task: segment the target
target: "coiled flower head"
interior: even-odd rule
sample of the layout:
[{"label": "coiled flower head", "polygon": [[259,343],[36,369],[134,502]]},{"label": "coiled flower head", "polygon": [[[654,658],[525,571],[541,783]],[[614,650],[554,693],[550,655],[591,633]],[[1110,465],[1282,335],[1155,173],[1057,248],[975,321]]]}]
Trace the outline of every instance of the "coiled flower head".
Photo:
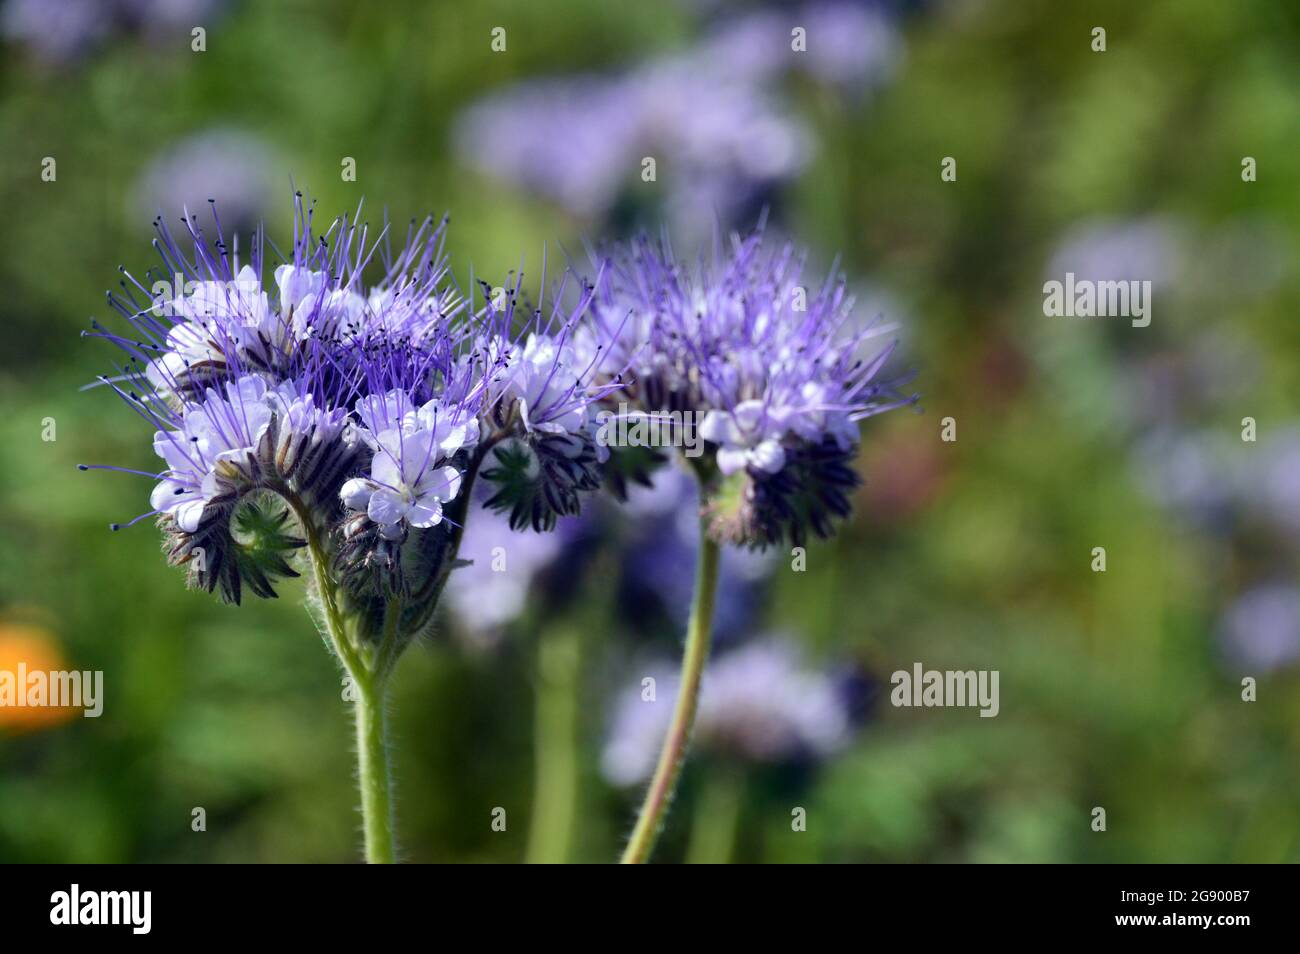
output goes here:
[{"label": "coiled flower head", "polygon": [[688,415],[710,447],[718,479],[710,506],[714,536],[725,541],[763,548],[785,539],[801,544],[810,529],[822,537],[832,533],[832,519],[849,513],[848,493],[859,479],[850,464],[859,440],[859,420],[917,400],[897,392],[897,382],[881,377],[895,344],[872,350],[869,341],[890,329],[876,325],[852,326],[853,302],[842,276],[834,272],[817,288],[803,284],[804,258],[791,244],[771,245],[759,231],[714,249],[712,256],[691,267],[679,263],[666,242],[642,237],[611,253],[611,279],[602,285],[590,324],[582,332],[581,345],[606,378],[617,378],[626,367],[629,381],[620,396],[645,412]]},{"label": "coiled flower head", "polygon": [[593,298],[594,286],[583,283],[578,290],[576,306],[565,310],[566,283],[555,289],[549,316],[539,308],[528,309],[522,300],[520,278],[511,288],[488,293],[482,316],[491,363],[484,420],[486,430],[496,435],[484,475],[494,490],[486,505],[509,516],[512,529],[552,530],[558,518],[579,513],[581,495],[600,489],[605,454],[595,440],[591,406],[623,386],[620,379],[598,380],[597,362],[576,349],[572,343]]},{"label": "coiled flower head", "polygon": [[238,602],[243,581],[262,596],[273,595],[272,578],[292,573],[283,552],[308,542],[282,532],[290,508],[305,536],[318,540],[346,588],[362,603],[418,593],[436,597],[441,576],[454,562],[455,539],[469,504],[462,489],[493,448],[519,445],[539,463],[511,483],[512,506],[526,500],[530,525],[548,530],[556,513],[577,512],[577,491],[595,489],[596,453],[587,426],[587,405],[617,385],[592,385],[593,372],[575,367],[567,341],[591,294],[588,288],[575,309],[517,322],[513,295],[505,307],[470,308],[450,281],[444,250],[445,221],[412,222],[403,251],[392,255],[388,227],[373,241],[366,226],[341,218],[317,234],[311,208],[298,196],[291,257],[267,273],[261,232],[254,236],[247,265],[226,242],[214,209],[214,237],[185,215],[186,251],[160,220],[156,242],[165,266],[141,281],[124,272],[123,290],[108,297],[130,329],[124,335],[95,323],[91,335],[111,340],[127,355],[114,375],[101,378],[155,428],[155,451],[163,462],[147,514],[159,517],[173,562],[191,564],[191,581]]}]

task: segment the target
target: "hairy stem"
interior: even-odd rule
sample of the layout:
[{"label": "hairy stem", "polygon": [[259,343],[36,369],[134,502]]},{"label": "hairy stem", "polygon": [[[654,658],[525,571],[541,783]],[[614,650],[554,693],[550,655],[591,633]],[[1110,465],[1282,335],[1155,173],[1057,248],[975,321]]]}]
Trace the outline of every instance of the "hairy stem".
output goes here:
[{"label": "hairy stem", "polygon": [[339,602],[336,583],[330,572],[329,559],[323,536],[300,501],[292,495],[284,495],[301,523],[313,572],[313,583],[321,605],[324,626],[329,643],[351,679],[355,694],[355,718],[359,768],[358,772],[366,858],[370,863],[392,863],[395,859],[389,761],[385,728],[384,698],[387,679],[392,663],[388,657],[396,640],[397,612],[392,603],[386,616],[384,637],[376,653],[368,654],[350,638]]},{"label": "hairy stem", "polygon": [[714,604],[718,579],[719,546],[708,536],[706,520],[700,519],[700,546],[693,599],[684,652],[680,683],[670,726],[633,832],[622,857],[622,863],[644,863],[649,860],[681,772],[697,708],[700,683],[709,652]]},{"label": "hairy stem", "polygon": [[562,863],[567,860],[572,836],[576,805],[578,764],[577,732],[581,661],[580,638],[575,627],[565,626],[556,630],[542,633],[538,641],[538,683],[536,693],[534,728],[534,796],[526,860],[530,863]]},{"label": "hairy stem", "polygon": [[386,679],[382,675],[377,678],[358,678],[355,673],[356,691],[355,717],[358,754],[358,774],[361,797],[366,859],[368,863],[395,863],[395,847],[389,761],[386,733],[384,701]]}]

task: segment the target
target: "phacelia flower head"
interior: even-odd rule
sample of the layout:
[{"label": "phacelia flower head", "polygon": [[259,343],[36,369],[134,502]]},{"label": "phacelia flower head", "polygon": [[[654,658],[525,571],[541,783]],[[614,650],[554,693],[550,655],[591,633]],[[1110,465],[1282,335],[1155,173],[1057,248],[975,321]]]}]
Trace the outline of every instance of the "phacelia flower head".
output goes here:
[{"label": "phacelia flower head", "polygon": [[[463,489],[493,452],[483,477],[500,485],[491,505],[523,514],[515,523],[549,530],[557,514],[578,512],[578,493],[599,485],[598,463],[586,407],[618,385],[594,382],[594,369],[577,364],[569,341],[592,292],[586,288],[575,309],[535,310],[522,321],[515,306],[518,285],[506,301],[477,308],[463,300],[449,276],[444,248],[445,221],[412,222],[404,248],[394,256],[387,226],[376,240],[366,226],[342,217],[318,234],[311,208],[297,197],[292,254],[272,268],[259,231],[243,263],[236,242],[227,244],[214,210],[211,236],[187,213],[183,245],[160,220],[157,243],[164,267],[138,280],[129,274],[109,300],[128,325],[126,334],[95,324],[92,334],[117,344],[127,359],[103,379],[152,425],[162,465],[147,515],[159,517],[173,562],[190,564],[193,582],[237,602],[243,580],[261,595],[271,595],[270,578],[291,572],[282,552],[305,542],[281,532],[277,515],[292,510],[305,536],[322,542],[340,579],[361,601],[419,594],[434,598],[455,551],[468,503]],[[255,519],[243,512],[257,503]]]},{"label": "phacelia flower head", "polygon": [[[102,380],[151,426],[158,471],[132,471],[155,482],[146,517],[156,515],[171,563],[186,565],[191,583],[237,603],[245,591],[272,598],[276,579],[297,574],[289,559],[301,547],[309,553],[311,601],[320,631],[356,690],[358,726],[382,726],[385,685],[402,651],[429,629],[450,574],[465,563],[457,556],[477,474],[494,490],[487,504],[510,515],[511,528],[551,529],[559,516],[578,512],[582,493],[600,486],[599,460],[586,408],[620,385],[595,381],[595,365],[578,359],[571,344],[575,325],[589,305],[593,289],[585,286],[575,307],[516,309],[518,287],[479,308],[462,300],[448,274],[443,247],[445,222],[411,222],[405,246],[394,256],[389,225],[372,241],[367,226],[341,217],[319,233],[299,196],[290,252],[283,255],[257,231],[244,262],[236,239],[227,244],[214,208],[211,236],[186,212],[184,243],[158,222],[163,269],[140,280],[123,271],[122,291],[109,296],[125,327],[94,324],[92,334],[119,347],[126,359]],[[358,731],[368,861],[392,861],[391,812],[383,732]]]},{"label": "phacelia flower head", "polygon": [[732,542],[764,547],[785,538],[800,542],[809,530],[829,536],[832,518],[848,515],[848,492],[858,480],[850,464],[859,439],[858,421],[916,400],[903,395],[881,373],[895,345],[872,349],[870,343],[888,327],[853,324],[853,302],[842,277],[834,273],[817,287],[804,284],[805,258],[791,244],[771,244],[760,231],[733,239],[694,267],[678,263],[667,243],[643,237],[611,253],[610,278],[599,291],[591,322],[581,332],[581,346],[608,378],[627,368],[627,384],[619,396],[646,412],[690,415],[713,451],[711,460],[720,478],[712,506],[714,536]]},{"label": "phacelia flower head", "polygon": [[[853,726],[853,699],[847,683],[833,674],[807,668],[791,643],[780,637],[768,637],[726,653],[712,661],[703,678],[692,744],[712,757],[749,764],[780,763],[829,756],[849,742]],[[627,786],[644,781],[652,772],[671,719],[677,676],[668,675],[656,679],[654,700],[646,699],[640,682],[624,690],[602,756],[602,773],[614,785]]]},{"label": "phacelia flower head", "polygon": [[508,289],[488,290],[481,314],[484,358],[488,364],[484,419],[485,431],[497,436],[489,439],[491,453],[482,475],[495,489],[486,505],[509,515],[512,527],[552,530],[558,517],[578,514],[581,494],[600,489],[604,449],[597,444],[591,406],[623,387],[621,378],[599,379],[598,361],[575,347],[574,340],[593,298],[594,286],[582,283],[572,309],[561,304],[567,299],[565,282],[554,291],[550,313],[524,305],[520,278]]},{"label": "phacelia flower head", "polygon": [[[256,373],[273,384],[288,380],[303,382],[320,404],[338,406],[363,394],[376,351],[411,346],[429,352],[394,370],[423,375],[466,334],[454,321],[463,305],[449,277],[443,245],[446,224],[429,219],[409,230],[406,249],[394,259],[388,253],[389,227],[384,229],[383,244],[369,238],[369,228],[340,217],[319,235],[313,228],[313,211],[298,196],[295,202],[294,240],[290,259],[273,267],[266,261],[263,234],[254,234],[247,262],[242,264],[238,245],[228,246],[213,208],[214,235],[209,235],[195,215],[185,214],[183,241],[160,218],[155,223],[162,268],[150,270],[142,281],[124,270],[120,293],[110,293],[109,302],[132,327],[130,337],[95,329],[127,351],[129,367],[121,369],[124,380],[141,374],[153,398],[182,400],[203,394],[210,383]],[[363,271],[383,271],[377,283],[366,285]]]}]

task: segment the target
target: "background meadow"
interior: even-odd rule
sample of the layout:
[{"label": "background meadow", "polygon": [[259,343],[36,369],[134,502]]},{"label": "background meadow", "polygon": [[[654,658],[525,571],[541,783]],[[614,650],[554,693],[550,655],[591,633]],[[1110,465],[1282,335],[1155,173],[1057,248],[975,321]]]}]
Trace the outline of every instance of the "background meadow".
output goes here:
[{"label": "background meadow", "polygon": [[[786,556],[734,561],[719,620],[719,656],[778,638],[852,690],[852,736],[827,756],[760,764],[704,753],[689,764],[658,860],[1056,862],[1275,862],[1300,860],[1300,149],[1300,8],[1285,2],[888,2],[442,3],[250,2],[246,0],[0,0],[0,322],[0,669],[26,662],[105,672],[102,718],[0,709],[0,861],[354,861],[358,844],[348,713],[339,676],[302,611],[302,581],[236,610],[184,589],[150,524],[108,531],[146,508],[147,480],[75,469],[81,461],[153,468],[148,429],[106,391],[81,389],[113,360],[109,346],[80,336],[124,266],[153,266],[151,220],[217,199],[225,223],[288,235],[292,181],[328,218],[364,203],[371,222],[449,212],[451,265],[463,286],[523,267],[531,287],[591,241],[667,226],[680,250],[760,217],[848,272],[864,315],[895,323],[922,407],[866,420],[854,519],[832,543],[811,545],[803,573]],[[434,640],[409,652],[396,673],[393,726],[400,840],[411,861],[612,860],[631,826],[639,792],[610,778],[608,750],[618,708],[645,673],[672,666],[692,557],[672,532],[691,503],[662,487],[625,513],[600,506],[553,541],[506,539],[507,575],[467,570]],[[1063,274],[1154,282],[1152,325],[1044,318],[1042,283]],[[933,669],[999,669],[1001,714],[890,707],[889,675],[918,661]],[[1107,809],[1107,832],[1090,830],[1093,806]],[[940,181],[943,157],[957,159],[957,181]],[[1245,676],[1258,680],[1258,701],[1241,701]],[[791,831],[792,808],[807,809],[807,831]],[[1106,52],[1091,50],[1093,27],[1106,28]],[[793,27],[806,30],[806,52],[790,50]],[[1245,156],[1257,160],[1257,181],[1242,182]],[[205,808],[206,832],[191,831],[193,808]]]}]

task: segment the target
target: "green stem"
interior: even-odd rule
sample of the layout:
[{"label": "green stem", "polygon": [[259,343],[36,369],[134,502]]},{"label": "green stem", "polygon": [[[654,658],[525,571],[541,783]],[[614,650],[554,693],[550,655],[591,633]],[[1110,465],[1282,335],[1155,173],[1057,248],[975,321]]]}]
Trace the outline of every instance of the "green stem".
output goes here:
[{"label": "green stem", "polygon": [[358,775],[361,797],[366,860],[371,863],[394,863],[396,853],[393,828],[389,758],[386,741],[384,699],[398,614],[391,602],[386,617],[383,641],[374,654],[365,654],[350,638],[339,602],[336,584],[329,570],[329,560],[322,538],[305,507],[293,495],[285,495],[297,514],[306,539],[316,592],[321,604],[324,625],[330,645],[350,677],[356,693],[355,718],[359,768]]},{"label": "green stem", "polygon": [[649,859],[679,778],[697,708],[700,683],[710,647],[713,610],[718,578],[719,546],[708,536],[706,520],[700,521],[700,547],[692,606],[684,652],[680,684],[671,723],[632,835],[622,857],[622,863],[646,863]]},{"label": "green stem", "polygon": [[743,791],[740,778],[724,769],[713,774],[705,781],[696,805],[687,859],[689,864],[727,864],[731,860],[739,817]]},{"label": "green stem", "polygon": [[395,847],[389,761],[384,710],[385,680],[383,676],[374,679],[354,674],[357,695],[355,709],[358,760],[366,859],[368,863],[395,863]]},{"label": "green stem", "polygon": [[350,632],[335,581],[331,575],[325,533],[315,523],[310,512],[299,497],[284,486],[275,489],[296,513],[306,541],[328,642],[350,677],[356,690],[355,719],[358,755],[358,771],[366,857],[369,863],[394,863],[396,855],[389,755],[386,736],[385,694],[388,677],[406,645],[431,619],[448,574],[454,566],[475,475],[493,441],[488,441],[476,451],[459,498],[450,510],[455,528],[441,565],[417,595],[415,612],[409,626],[402,626],[407,607],[403,599],[390,599],[385,607],[383,632],[377,645],[367,643],[362,636]]},{"label": "green stem", "polygon": [[538,679],[535,715],[534,796],[526,860],[530,863],[564,863],[568,857],[573,831],[578,783],[577,727],[581,664],[580,638],[576,627],[566,626],[560,629],[542,633],[538,641]]}]

